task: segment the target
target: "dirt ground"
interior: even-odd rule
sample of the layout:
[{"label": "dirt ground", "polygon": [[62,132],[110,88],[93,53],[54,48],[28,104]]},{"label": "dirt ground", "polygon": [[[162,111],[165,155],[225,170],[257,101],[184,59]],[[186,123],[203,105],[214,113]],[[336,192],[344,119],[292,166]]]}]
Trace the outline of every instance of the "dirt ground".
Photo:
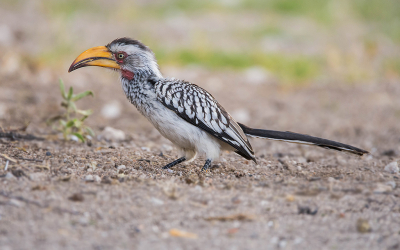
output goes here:
[{"label": "dirt ground", "polygon": [[[30,121],[27,131],[15,131],[20,134],[33,134],[46,140],[10,140],[3,137],[0,142],[1,189],[0,198],[0,249],[257,249],[400,249],[400,234],[399,173],[392,174],[384,170],[386,165],[399,159],[400,85],[388,82],[377,84],[348,86],[316,84],[307,88],[289,89],[272,84],[250,85],[238,74],[231,72],[209,73],[187,68],[179,70],[167,69],[166,73],[190,80],[209,90],[240,121],[254,127],[294,131],[336,140],[369,150],[372,154],[362,157],[312,147],[258,139],[250,139],[256,152],[258,166],[232,153],[224,153],[207,174],[200,171],[204,159],[198,159],[193,164],[176,166],[170,171],[161,170],[163,165],[177,158],[177,152],[125,99],[115,75],[106,73],[101,77],[103,69],[88,69],[77,71],[79,77],[92,80],[79,90],[94,89],[95,97],[79,102],[80,107],[99,107],[87,121],[99,135],[107,125],[121,130],[128,136],[122,143],[93,139],[91,145],[62,140],[44,123],[49,114],[60,112],[58,86],[25,81],[17,77],[3,78],[0,99],[8,108],[1,121],[3,130],[17,129]],[[117,118],[108,120],[101,116],[101,107],[111,101],[119,102],[123,113]],[[4,170],[7,160],[4,155],[18,161],[8,163],[8,170]]]},{"label": "dirt ground", "polygon": [[[125,4],[106,15],[116,1],[95,1],[104,4],[102,13],[88,5],[88,12],[73,9],[82,1],[5,1],[9,7],[0,6],[0,250],[30,249],[296,249],[400,249],[400,173],[385,170],[386,165],[400,163],[400,76],[391,67],[390,60],[400,54],[400,46],[380,34],[371,33],[368,24],[347,20],[328,28],[302,17],[259,14],[255,11],[213,12],[173,12],[161,18],[155,11],[154,17],[136,10],[132,15]],[[297,53],[301,56],[327,54],[327,71],[302,84],[286,84],[266,68],[254,67],[247,69],[211,69],[197,65],[160,65],[164,76],[188,80],[208,90],[237,121],[252,127],[297,132],[334,140],[368,150],[371,154],[361,157],[319,148],[251,138],[258,165],[232,153],[224,153],[207,173],[200,172],[205,160],[200,158],[188,165],[179,165],[167,171],[160,168],[177,158],[177,152],[125,98],[116,74],[101,68],[83,68],[68,74],[66,70],[80,52],[93,46],[103,45],[120,36],[129,36],[178,49],[184,45],[190,48],[203,39],[210,40],[199,48],[215,46],[211,52],[230,48],[259,48],[288,57]],[[77,92],[92,90],[95,96],[77,102],[78,107],[95,112],[85,121],[97,134],[89,143],[65,141],[59,133],[46,125],[46,120],[62,112],[58,81],[60,77]],[[274,21],[283,32],[273,32],[260,39],[246,32],[253,26]],[[108,126],[120,130],[126,137],[119,141],[104,141],[104,132]],[[20,139],[17,135],[33,135],[44,140]],[[239,33],[234,27],[242,27]]]}]

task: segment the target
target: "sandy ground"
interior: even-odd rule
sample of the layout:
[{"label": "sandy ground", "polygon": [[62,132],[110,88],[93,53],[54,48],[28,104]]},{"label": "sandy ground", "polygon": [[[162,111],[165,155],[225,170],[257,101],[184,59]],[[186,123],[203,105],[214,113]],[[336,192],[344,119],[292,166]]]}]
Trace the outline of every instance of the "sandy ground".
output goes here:
[{"label": "sandy ground", "polygon": [[[99,135],[107,125],[126,132],[127,139],[121,142],[110,142],[94,139],[90,145],[60,139],[44,122],[51,115],[61,111],[57,84],[47,85],[22,80],[17,77],[3,77],[0,99],[7,107],[1,123],[4,130],[16,129],[31,121],[26,131],[16,131],[21,134],[32,134],[47,139],[38,141],[0,139],[0,187],[0,249],[279,249],[398,249],[400,245],[399,173],[392,174],[384,170],[386,165],[399,159],[400,85],[391,82],[349,86],[316,84],[304,89],[283,88],[273,84],[249,85],[241,75],[233,72],[210,73],[188,68],[179,70],[167,68],[166,73],[190,80],[209,90],[235,118],[251,126],[280,130],[287,130],[315,135],[354,145],[370,151],[370,155],[360,157],[307,146],[251,139],[257,156],[258,166],[232,153],[224,153],[207,174],[200,171],[204,159],[200,158],[191,164],[175,166],[171,172],[160,168],[177,157],[177,152],[125,99],[115,75],[106,73],[101,77],[102,69],[90,69],[77,71],[80,77],[92,80],[78,90],[94,89],[95,97],[79,102],[82,108],[94,107],[94,114],[87,121]],[[115,119],[106,119],[101,114],[102,107],[111,102],[118,102],[123,113]],[[5,155],[18,161],[9,163],[8,170],[4,170],[7,161]]]},{"label": "sandy ground", "polygon": [[[274,15],[263,18],[252,13],[208,14],[171,15],[165,19],[141,16],[127,21],[118,17],[124,13],[123,6],[108,17],[79,11],[62,16],[62,7],[53,16],[46,12],[47,1],[19,1],[22,7],[0,7],[0,134],[14,130],[16,134],[38,136],[45,140],[32,140],[0,138],[0,249],[319,249],[400,249],[400,176],[398,170],[392,173],[385,170],[386,166],[400,161],[400,87],[398,74],[382,67],[390,56],[399,55],[399,47],[389,39],[373,34],[378,45],[372,47],[373,57],[364,51],[364,37],[368,37],[369,26],[347,20],[335,28],[324,28],[306,19],[283,16],[275,21],[284,32],[282,36],[246,40],[246,36],[236,37],[238,27],[244,32],[253,25],[274,20]],[[162,166],[178,157],[177,152],[125,98],[116,74],[99,68],[87,68],[67,73],[70,64],[80,52],[93,46],[103,45],[115,38],[127,35],[175,48],[194,46],[200,36],[208,39],[215,50],[248,47],[263,43],[286,55],[301,54],[331,55],[332,70],[299,87],[281,83],[265,69],[254,68],[239,70],[207,69],[196,66],[160,68],[165,76],[187,80],[209,90],[237,121],[252,127],[303,133],[338,141],[368,150],[370,154],[363,157],[312,147],[258,139],[250,139],[256,154],[258,165],[232,153],[224,153],[207,174],[200,172],[205,160],[201,158],[188,165],[178,165],[170,171],[161,170]],[[77,92],[92,90],[96,96],[85,98],[77,103],[80,108],[95,111],[86,121],[98,135],[89,143],[64,141],[61,135],[46,124],[46,120],[62,112],[58,81],[59,76]],[[121,141],[106,141],[99,138],[107,126],[123,131],[125,139]],[[110,1],[101,1],[107,10]]]}]

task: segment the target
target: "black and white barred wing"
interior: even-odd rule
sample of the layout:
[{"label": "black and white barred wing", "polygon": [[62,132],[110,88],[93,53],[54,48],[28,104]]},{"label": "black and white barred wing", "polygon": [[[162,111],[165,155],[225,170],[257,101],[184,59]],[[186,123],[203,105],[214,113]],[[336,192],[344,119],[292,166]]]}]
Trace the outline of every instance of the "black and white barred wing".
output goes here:
[{"label": "black and white barred wing", "polygon": [[205,90],[193,84],[181,80],[171,79],[166,79],[155,83],[155,90],[159,101],[169,109],[173,111],[179,116],[191,124],[196,126],[202,129],[208,133],[225,142],[237,150],[236,152],[247,159],[255,160],[252,148],[246,136],[240,127],[214,98],[214,97]]}]

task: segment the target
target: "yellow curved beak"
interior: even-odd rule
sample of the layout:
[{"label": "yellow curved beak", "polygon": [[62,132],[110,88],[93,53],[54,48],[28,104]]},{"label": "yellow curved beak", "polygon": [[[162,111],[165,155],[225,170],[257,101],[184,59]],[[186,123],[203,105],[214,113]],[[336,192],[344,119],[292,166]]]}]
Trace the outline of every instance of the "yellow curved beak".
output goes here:
[{"label": "yellow curved beak", "polygon": [[85,67],[88,66],[96,66],[120,69],[120,67],[117,63],[113,57],[112,53],[104,46],[99,46],[87,50],[78,56],[71,65],[68,71],[69,72],[70,72],[79,68]]}]

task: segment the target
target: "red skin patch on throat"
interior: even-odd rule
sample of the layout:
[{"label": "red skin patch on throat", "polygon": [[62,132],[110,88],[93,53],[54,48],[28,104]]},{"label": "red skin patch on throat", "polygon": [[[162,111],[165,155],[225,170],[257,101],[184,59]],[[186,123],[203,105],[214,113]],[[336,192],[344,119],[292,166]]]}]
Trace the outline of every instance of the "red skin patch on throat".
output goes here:
[{"label": "red skin patch on throat", "polygon": [[130,71],[126,70],[121,70],[122,76],[123,77],[129,80],[132,80],[134,77],[134,73]]}]

